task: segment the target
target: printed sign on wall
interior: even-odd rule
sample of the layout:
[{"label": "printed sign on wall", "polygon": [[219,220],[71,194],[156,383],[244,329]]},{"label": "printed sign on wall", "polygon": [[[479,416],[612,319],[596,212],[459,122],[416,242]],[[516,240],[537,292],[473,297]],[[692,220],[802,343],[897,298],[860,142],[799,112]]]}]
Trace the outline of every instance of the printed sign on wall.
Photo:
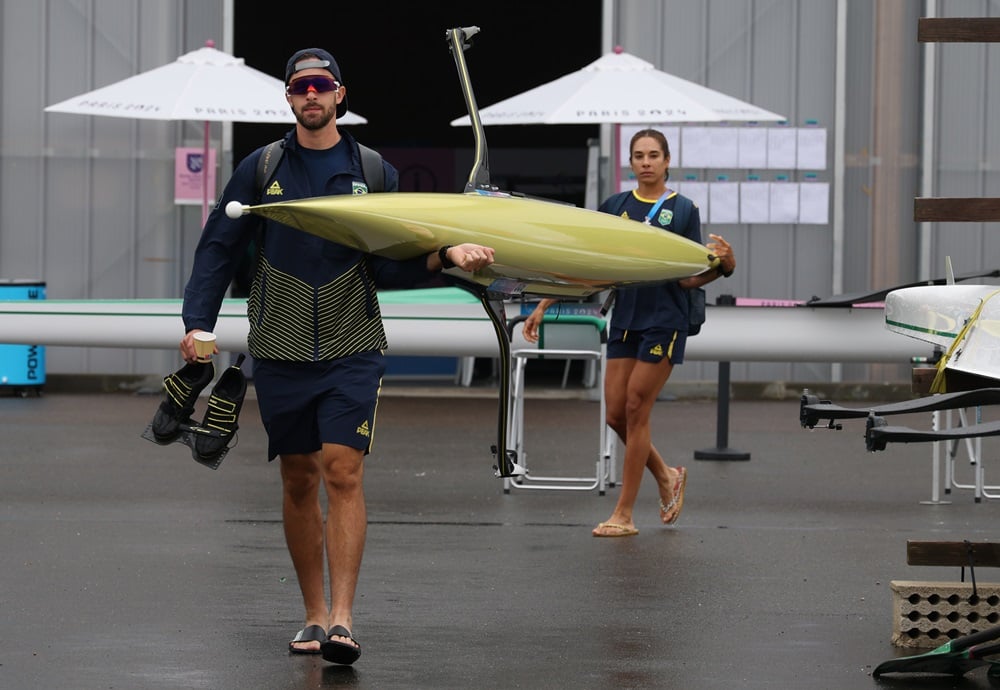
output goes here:
[{"label": "printed sign on wall", "polygon": [[178,147],[175,151],[175,204],[182,205],[201,205],[205,197],[203,186],[203,175],[207,173],[207,197],[210,203],[216,197],[216,149],[209,149],[209,161],[206,169],[204,158],[204,149],[196,147]]}]

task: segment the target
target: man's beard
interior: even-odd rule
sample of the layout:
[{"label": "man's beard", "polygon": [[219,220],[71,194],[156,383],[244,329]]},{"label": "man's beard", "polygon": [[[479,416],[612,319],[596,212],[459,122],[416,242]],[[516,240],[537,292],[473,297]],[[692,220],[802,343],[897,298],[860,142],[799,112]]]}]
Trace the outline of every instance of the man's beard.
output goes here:
[{"label": "man's beard", "polygon": [[313,131],[320,130],[327,126],[334,118],[336,110],[335,108],[325,109],[320,111],[313,109],[308,110],[309,119],[306,118],[306,113],[305,109],[295,113],[296,120],[306,129]]}]

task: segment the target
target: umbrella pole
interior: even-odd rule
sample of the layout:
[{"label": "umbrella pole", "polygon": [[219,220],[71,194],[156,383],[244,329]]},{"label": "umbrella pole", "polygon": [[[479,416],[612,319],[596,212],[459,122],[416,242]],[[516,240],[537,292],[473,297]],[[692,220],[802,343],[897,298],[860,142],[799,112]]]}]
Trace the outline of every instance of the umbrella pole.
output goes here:
[{"label": "umbrella pole", "polygon": [[203,199],[202,202],[202,218],[201,220],[203,228],[207,221],[209,201],[208,200],[208,187],[209,167],[210,159],[209,155],[210,129],[210,122],[205,120],[203,129],[204,133],[203,144],[202,184]]},{"label": "umbrella pole", "polygon": [[614,184],[614,188],[610,190],[610,194],[618,194],[621,190],[621,174],[622,162],[620,159],[620,147],[621,141],[620,124],[616,123],[613,126],[614,131],[613,140],[613,155],[609,157],[614,167],[614,172],[613,176]]}]

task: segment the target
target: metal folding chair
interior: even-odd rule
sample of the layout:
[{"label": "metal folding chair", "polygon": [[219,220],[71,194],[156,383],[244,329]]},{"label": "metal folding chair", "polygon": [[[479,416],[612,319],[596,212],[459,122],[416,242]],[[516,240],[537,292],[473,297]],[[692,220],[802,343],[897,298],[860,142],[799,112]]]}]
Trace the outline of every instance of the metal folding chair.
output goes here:
[{"label": "metal folding chair", "polygon": [[[518,463],[527,469],[527,474],[504,478],[503,493],[510,493],[510,489],[590,490],[597,489],[600,495],[604,495],[608,486],[614,486],[614,434],[610,432],[605,422],[606,410],[603,389],[607,334],[605,320],[594,316],[582,315],[546,315],[540,329],[539,347],[516,349],[511,352],[512,365],[511,390],[509,401],[509,425],[508,448],[515,451]],[[535,474],[530,465],[524,441],[525,372],[528,360],[541,358],[563,360],[583,360],[596,365],[596,387],[599,400],[599,446],[596,452],[594,476],[558,476]],[[523,322],[526,317],[518,316],[511,320],[508,327],[512,333],[517,323]],[[566,372],[563,379],[565,387]]]}]

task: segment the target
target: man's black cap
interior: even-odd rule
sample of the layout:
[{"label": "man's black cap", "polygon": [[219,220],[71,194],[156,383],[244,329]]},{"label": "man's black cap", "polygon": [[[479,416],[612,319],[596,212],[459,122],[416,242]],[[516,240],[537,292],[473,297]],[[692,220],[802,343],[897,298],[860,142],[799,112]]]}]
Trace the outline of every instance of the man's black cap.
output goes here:
[{"label": "man's black cap", "polygon": [[[293,54],[286,64],[285,77],[285,85],[287,86],[296,72],[307,69],[319,68],[327,70],[342,85],[344,84],[339,67],[335,59],[328,51],[318,48],[310,48],[300,50]],[[346,95],[337,106],[337,117],[341,118],[347,113],[347,100]]]}]

